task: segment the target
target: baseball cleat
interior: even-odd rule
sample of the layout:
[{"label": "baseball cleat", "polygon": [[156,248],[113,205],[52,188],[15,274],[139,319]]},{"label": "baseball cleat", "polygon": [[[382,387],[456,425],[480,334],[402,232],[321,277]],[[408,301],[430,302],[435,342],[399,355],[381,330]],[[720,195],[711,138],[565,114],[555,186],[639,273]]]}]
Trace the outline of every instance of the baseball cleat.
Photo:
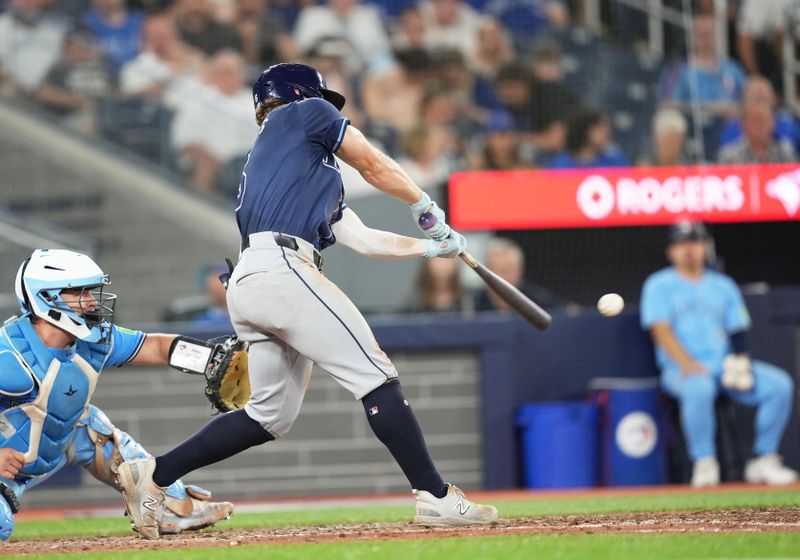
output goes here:
[{"label": "baseball cleat", "polygon": [[415,515],[414,522],[421,525],[433,527],[453,527],[490,524],[497,520],[498,514],[497,510],[494,506],[477,504],[470,501],[458,487],[448,483],[448,491],[445,497],[439,499],[427,491],[413,490],[416,500]]},{"label": "baseball cleat", "polygon": [[166,489],[155,484],[152,479],[156,464],[155,458],[150,458],[126,461],[119,465],[118,478],[125,500],[127,514],[135,531],[139,532],[142,537],[149,539],[159,539],[159,532],[157,519],[164,506],[165,494]]},{"label": "baseball cleat", "polygon": [[720,484],[720,469],[718,461],[715,457],[705,457],[697,460],[694,464],[691,480],[691,486],[698,488],[716,486]]},{"label": "baseball cleat", "polygon": [[798,473],[784,465],[782,459],[778,454],[773,453],[771,454],[763,455],[748,461],[745,468],[744,475],[745,480],[749,483],[776,485],[785,485],[790,484],[798,480]]},{"label": "baseball cleat", "polygon": [[211,493],[196,486],[186,485],[186,495],[181,499],[167,495],[165,499],[165,506],[158,517],[158,529],[160,534],[176,534],[183,531],[198,530],[215,524],[219,521],[230,518],[234,510],[233,504],[229,502],[210,502]]}]

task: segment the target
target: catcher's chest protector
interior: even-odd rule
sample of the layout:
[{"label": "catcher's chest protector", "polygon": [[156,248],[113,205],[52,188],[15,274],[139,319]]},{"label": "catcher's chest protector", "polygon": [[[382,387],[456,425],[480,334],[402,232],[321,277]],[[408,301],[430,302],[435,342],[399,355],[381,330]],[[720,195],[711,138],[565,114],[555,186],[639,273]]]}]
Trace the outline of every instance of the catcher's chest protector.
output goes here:
[{"label": "catcher's chest protector", "polygon": [[[65,450],[71,439],[76,425],[85,412],[95,388],[100,370],[106,355],[77,343],[75,352],[64,352],[61,360],[45,346],[25,318],[7,324],[0,331],[0,365],[3,379],[16,380],[14,388],[0,381],[0,401],[8,407],[0,415],[0,447],[9,447],[25,453],[25,465],[18,476],[39,476],[50,472],[62,459]],[[31,389],[23,394],[27,386]]]}]

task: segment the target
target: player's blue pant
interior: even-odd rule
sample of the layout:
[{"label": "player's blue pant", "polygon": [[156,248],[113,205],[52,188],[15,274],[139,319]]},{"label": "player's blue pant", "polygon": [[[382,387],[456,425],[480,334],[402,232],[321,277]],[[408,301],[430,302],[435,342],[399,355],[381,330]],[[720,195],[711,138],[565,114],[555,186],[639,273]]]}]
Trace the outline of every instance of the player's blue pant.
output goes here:
[{"label": "player's blue pant", "polygon": [[[53,470],[42,476],[30,478],[26,477],[18,477],[11,481],[3,479],[2,483],[12,489],[19,501],[24,492],[42,483],[66,465],[76,463],[81,465],[102,481],[110,485],[108,473],[96,474],[96,445],[90,438],[87,426],[104,435],[109,435],[116,429],[104,413],[95,406],[90,406],[90,415],[77,426],[71,443],[58,464]],[[127,433],[119,431],[118,453],[126,460],[150,457],[149,453]],[[5,541],[9,539],[14,527],[14,515],[5,499],[0,496],[0,540]],[[187,495],[183,481],[179,480],[168,487],[167,494],[175,498],[182,499]],[[111,461],[115,446],[111,439],[103,443],[103,455],[106,463]]]},{"label": "player's blue pant", "polygon": [[715,436],[716,432],[715,399],[720,392],[739,404],[757,407],[753,455],[760,455],[777,452],[787,422],[790,416],[794,393],[793,380],[786,371],[767,363],[754,360],[752,366],[755,383],[751,390],[745,392],[727,389],[721,385],[721,371],[711,374],[682,376],[678,369],[663,370],[661,378],[662,388],[679,401],[682,426],[691,459],[695,461],[701,458],[716,456]]}]

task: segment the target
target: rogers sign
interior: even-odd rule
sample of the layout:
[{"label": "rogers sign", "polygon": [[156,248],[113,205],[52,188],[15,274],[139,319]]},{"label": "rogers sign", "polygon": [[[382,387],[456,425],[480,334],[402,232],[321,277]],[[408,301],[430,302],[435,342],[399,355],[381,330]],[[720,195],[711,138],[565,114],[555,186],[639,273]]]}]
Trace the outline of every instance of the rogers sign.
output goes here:
[{"label": "rogers sign", "polygon": [[663,210],[673,214],[721,212],[735,212],[741,210],[745,202],[741,177],[732,175],[726,177],[708,176],[670,177],[662,181],[655,178],[645,178],[637,181],[631,178],[621,178],[614,184],[601,175],[593,175],[586,178],[580,185],[577,192],[577,202],[579,207],[588,218],[595,220],[605,219],[615,208],[620,214],[655,214]]},{"label": "rogers sign", "polygon": [[680,217],[690,216],[712,222],[782,221],[796,219],[800,206],[800,166],[781,165],[623,168],[584,170],[473,172],[455,174],[450,180],[450,216],[454,227],[465,230],[486,229],[523,229],[670,224]]}]

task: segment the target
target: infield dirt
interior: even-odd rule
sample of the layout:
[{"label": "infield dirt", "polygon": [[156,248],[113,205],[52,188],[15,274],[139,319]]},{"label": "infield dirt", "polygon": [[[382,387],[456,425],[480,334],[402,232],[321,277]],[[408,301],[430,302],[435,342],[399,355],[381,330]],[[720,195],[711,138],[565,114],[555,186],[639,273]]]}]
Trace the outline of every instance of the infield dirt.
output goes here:
[{"label": "infield dirt", "polygon": [[164,537],[156,541],[147,541],[135,535],[110,537],[39,539],[8,543],[0,549],[0,555],[18,556],[32,554],[177,548],[226,547],[243,545],[424,539],[436,539],[469,536],[479,536],[541,534],[654,533],[781,532],[800,532],[800,507],[786,508],[730,509],[683,512],[653,512],[552,516],[502,519],[490,526],[473,528],[435,529],[424,528],[408,523],[386,523],[275,528],[236,530],[215,530]]}]

